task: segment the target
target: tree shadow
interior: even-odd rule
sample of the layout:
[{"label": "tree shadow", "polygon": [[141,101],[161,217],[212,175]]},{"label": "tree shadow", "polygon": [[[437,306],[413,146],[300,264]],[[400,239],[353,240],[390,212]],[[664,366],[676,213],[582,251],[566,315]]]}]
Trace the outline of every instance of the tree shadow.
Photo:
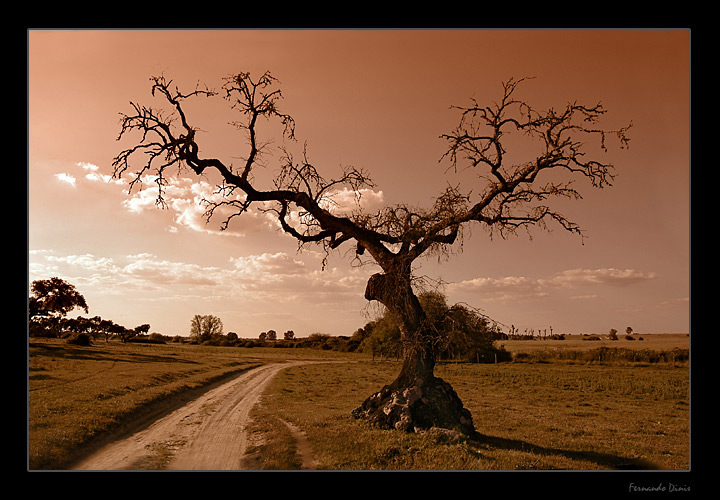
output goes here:
[{"label": "tree shadow", "polygon": [[109,350],[105,350],[100,347],[94,346],[86,346],[82,347],[67,345],[51,345],[29,342],[30,356],[50,356],[56,358],[78,360],[105,361],[123,361],[131,363],[168,363],[199,364],[199,362],[193,360],[177,357],[175,353],[169,354],[148,353],[136,352],[125,352],[119,353]]},{"label": "tree shadow", "polygon": [[480,447],[491,447],[500,449],[527,452],[542,456],[558,456],[580,461],[590,461],[606,469],[615,470],[663,470],[659,466],[643,459],[626,457],[589,450],[568,450],[537,445],[522,440],[477,434],[468,442]]}]

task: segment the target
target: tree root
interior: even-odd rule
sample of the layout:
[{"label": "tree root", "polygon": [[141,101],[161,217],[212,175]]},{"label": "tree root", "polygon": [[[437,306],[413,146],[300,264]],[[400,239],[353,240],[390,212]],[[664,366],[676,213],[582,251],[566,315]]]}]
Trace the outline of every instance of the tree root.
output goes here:
[{"label": "tree root", "polygon": [[380,428],[401,430],[407,432],[420,432],[435,427],[453,430],[469,436],[476,435],[471,413],[466,409],[450,384],[435,376],[426,381],[419,377],[409,384],[401,385],[396,382],[386,386],[366,399],[361,406],[351,413],[355,418],[363,419]]}]

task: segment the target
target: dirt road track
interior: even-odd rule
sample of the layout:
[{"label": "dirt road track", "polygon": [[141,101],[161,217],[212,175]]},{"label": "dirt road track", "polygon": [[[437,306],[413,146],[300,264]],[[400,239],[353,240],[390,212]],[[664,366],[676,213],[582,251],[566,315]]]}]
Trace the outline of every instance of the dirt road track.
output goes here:
[{"label": "dirt road track", "polygon": [[213,389],[141,430],[126,438],[109,444],[76,464],[72,469],[79,470],[242,470],[247,444],[246,428],[249,420],[249,413],[272,378],[282,369],[306,363],[300,361],[262,366],[249,371]]}]

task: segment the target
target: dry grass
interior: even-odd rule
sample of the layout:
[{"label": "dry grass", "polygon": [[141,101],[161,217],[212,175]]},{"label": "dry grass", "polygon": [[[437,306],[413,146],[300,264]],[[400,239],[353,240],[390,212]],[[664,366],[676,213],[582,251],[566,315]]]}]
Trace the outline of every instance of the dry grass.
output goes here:
[{"label": "dry grass", "polygon": [[394,362],[373,363],[364,362],[332,366],[311,365],[287,370],[276,379],[265,397],[263,416],[276,414],[303,429],[309,438],[321,468],[348,470],[506,470],[551,469],[585,470],[610,469],[649,469],[686,470],[689,466],[688,368],[547,364],[510,364],[488,365],[464,364],[441,365],[436,372],[452,384],[472,414],[480,436],[478,440],[456,442],[441,433],[409,434],[374,429],[350,417],[350,412],[368,395],[393,379],[399,368]]},{"label": "dry grass", "polygon": [[29,415],[29,469],[60,468],[74,457],[74,451],[111,432],[117,432],[129,423],[157,411],[174,396],[210,383],[224,376],[259,365],[262,360],[219,349],[140,344],[102,343],[89,347],[72,346],[57,340],[33,340],[29,347],[28,409]]},{"label": "dry grass", "polygon": [[[81,447],[171,403],[177,395],[203,387],[216,378],[275,359],[345,360],[340,364],[311,364],[285,370],[275,378],[255,412],[253,469],[299,469],[294,441],[283,421],[291,422],[306,433],[321,468],[347,470],[472,470],[657,468],[683,471],[689,466],[689,371],[687,366],[647,365],[540,363],[507,363],[495,365],[442,364],[436,374],[450,381],[471,413],[481,437],[474,441],[455,441],[440,433],[412,434],[377,430],[349,415],[366,397],[394,379],[400,367],[394,362],[373,362],[366,356],[305,349],[239,348],[195,346],[100,343],[90,347],[70,346],[60,340],[32,340],[29,349],[29,468],[62,468]],[[567,341],[522,341],[523,345],[560,344]],[[632,344],[638,348],[657,348],[648,342]],[[600,347],[596,341],[581,341],[590,348]]]}]

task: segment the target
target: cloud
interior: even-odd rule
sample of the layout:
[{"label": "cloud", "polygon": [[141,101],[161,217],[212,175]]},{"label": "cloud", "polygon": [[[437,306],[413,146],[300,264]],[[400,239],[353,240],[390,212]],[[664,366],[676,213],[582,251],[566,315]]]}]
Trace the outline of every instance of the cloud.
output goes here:
[{"label": "cloud", "polygon": [[121,272],[124,276],[147,282],[156,286],[171,285],[181,285],[212,286],[218,283],[216,276],[220,270],[213,267],[204,267],[194,264],[161,260],[155,255],[144,253],[126,257],[131,262],[122,268]]},{"label": "cloud", "polygon": [[[163,195],[165,206],[172,214],[174,225],[167,229],[172,232],[177,232],[179,228],[216,235],[229,236],[242,236],[268,230],[278,231],[281,226],[273,214],[263,212],[261,205],[254,205],[240,216],[232,219],[224,231],[221,226],[232,215],[238,211],[237,206],[222,205],[217,207],[211,220],[207,220],[207,202],[218,203],[223,201],[242,202],[245,198],[244,193],[237,193],[226,199],[216,186],[205,181],[181,177],[164,178]],[[131,213],[148,215],[153,210],[158,210],[158,197],[157,176],[147,175],[142,178],[142,182],[128,196],[127,191],[127,180],[115,179],[110,175],[102,174],[100,166],[87,162],[79,162],[75,165],[81,168],[85,173],[81,179],[94,183],[123,186],[122,206]],[[346,214],[359,209],[366,212],[373,212],[385,205],[383,192],[364,189],[356,191],[345,188],[341,190],[329,193],[321,203],[329,210],[338,214]],[[76,184],[76,178],[68,174],[56,174],[57,179],[72,185]],[[301,224],[300,211],[289,213],[289,222],[297,227]]]},{"label": "cloud", "polygon": [[51,255],[47,255],[45,259],[49,262],[62,263],[75,267],[94,272],[110,273],[114,273],[118,271],[117,267],[110,258],[98,257],[91,254],[85,254],[83,255],[73,255],[58,257]]},{"label": "cloud", "polygon": [[76,178],[66,173],[57,173],[59,174],[55,174],[56,180],[57,179],[61,182],[66,183],[74,187],[76,186]]},{"label": "cloud", "polygon": [[128,255],[120,262],[108,257],[101,257],[90,254],[57,256],[51,252],[33,251],[30,255],[30,280],[43,279],[56,275],[73,283],[103,294],[119,294],[151,296],[152,300],[170,301],[174,298],[185,298],[192,296],[208,300],[269,300],[280,303],[287,302],[321,304],[337,304],[350,297],[358,299],[361,295],[368,276],[366,271],[357,269],[341,270],[334,268],[325,271],[308,268],[305,263],[285,253],[269,253],[231,258],[225,267],[202,266],[192,263],[172,261],[147,253]]},{"label": "cloud", "polygon": [[100,167],[91,163],[87,162],[78,162],[77,165],[81,167],[85,170],[87,170],[91,172],[97,172],[100,168]]},{"label": "cloud", "polygon": [[[489,300],[512,300],[548,297],[553,289],[572,289],[601,286],[608,287],[623,287],[638,284],[655,278],[657,274],[650,272],[646,273],[631,269],[599,268],[601,269],[578,269],[566,270],[547,278],[534,279],[526,277],[511,276],[500,278],[477,278],[448,285],[448,290],[456,292],[464,292],[484,295]],[[588,293],[575,295],[570,298],[579,299],[590,299],[597,298],[597,294]]]},{"label": "cloud", "polygon": [[303,275],[306,271],[304,262],[292,258],[285,253],[282,252],[273,254],[267,253],[245,257],[230,258],[230,261],[239,273],[252,277],[260,276],[269,277]]},{"label": "cloud", "polygon": [[477,278],[456,283],[450,284],[447,288],[452,291],[463,292],[486,295],[491,297],[496,300],[503,300],[523,298],[541,298],[547,296],[547,292],[543,291],[541,285],[538,280],[533,280],[526,277],[509,276],[502,278]]},{"label": "cloud", "polygon": [[124,185],[126,182],[120,179],[115,179],[110,175],[99,173],[100,167],[94,164],[87,162],[79,162],[75,165],[79,167],[88,172],[84,177],[88,180],[92,182],[100,182],[110,184],[120,185]]},{"label": "cloud", "polygon": [[619,286],[626,286],[646,281],[656,277],[655,273],[645,273],[631,269],[600,268],[602,269],[574,269],[561,272],[549,279],[545,280],[540,280],[545,285],[553,286],[572,287],[580,285],[596,285]]},{"label": "cloud", "polygon": [[346,213],[359,209],[365,212],[375,212],[385,205],[384,195],[383,191],[376,191],[369,189],[351,190],[346,187],[341,190],[330,193],[322,200],[322,204],[330,211],[337,214]]},{"label": "cloud", "polygon": [[[207,221],[207,201],[218,203],[224,199],[214,186],[204,181],[195,181],[185,178],[169,178],[163,188],[163,198],[167,208],[172,212],[176,226],[168,229],[175,233],[179,226],[195,231],[224,236],[242,236],[255,232],[275,227],[266,215],[253,209],[249,210],[233,220],[226,230],[221,230],[221,224],[237,209],[233,207],[223,206],[217,208],[211,222]],[[137,189],[127,198],[122,201],[122,205],[131,212],[141,214],[150,209],[157,210],[158,192],[154,177],[144,179],[143,189]],[[244,196],[235,196],[232,201],[242,201]]]}]

